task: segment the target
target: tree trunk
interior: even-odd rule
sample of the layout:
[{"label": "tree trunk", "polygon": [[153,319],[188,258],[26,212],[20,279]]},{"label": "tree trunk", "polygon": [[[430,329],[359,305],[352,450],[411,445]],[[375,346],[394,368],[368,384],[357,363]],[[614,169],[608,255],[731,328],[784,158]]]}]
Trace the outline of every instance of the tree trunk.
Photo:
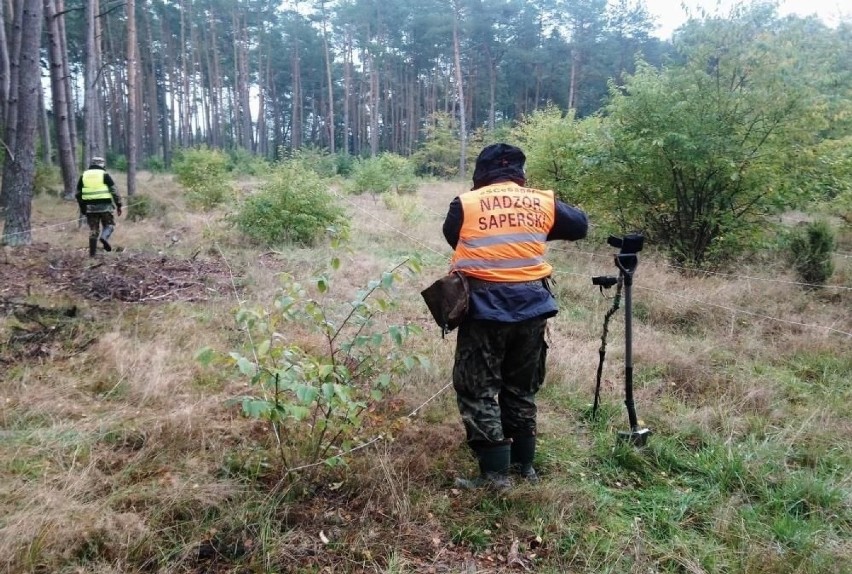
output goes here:
[{"label": "tree trunk", "polygon": [[99,156],[103,157],[103,151],[98,146],[99,139],[96,135],[96,129],[98,102],[99,96],[97,86],[99,75],[99,66],[96,47],[96,17],[98,10],[99,0],[86,0],[86,41],[85,45],[86,61],[85,65],[84,122],[84,140],[85,144],[83,162],[83,168],[89,165],[92,157]]},{"label": "tree trunk", "polygon": [[222,146],[223,135],[222,120],[222,79],[219,55],[217,45],[217,32],[215,28],[215,19],[210,17],[210,29],[209,46],[208,53],[212,56],[211,110],[212,117],[211,122],[213,126],[213,138],[214,146]]},{"label": "tree trunk", "polygon": [[137,96],[138,92],[137,79],[137,42],[135,0],[126,0],[127,26],[127,78],[128,102],[127,111],[128,115],[127,124],[127,197],[132,197],[136,191],[137,145]]},{"label": "tree trunk", "polygon": [[38,112],[39,126],[38,124],[39,138],[41,143],[42,161],[45,165],[52,165],[52,144],[50,130],[50,123],[48,119],[44,93],[44,89],[38,90]]},{"label": "tree trunk", "polygon": [[331,56],[328,43],[327,22],[325,7],[325,1],[321,1],[323,44],[326,68],[326,76],[328,92],[328,124],[329,150],[331,154],[335,154],[335,135],[334,100],[332,76]]},{"label": "tree trunk", "polygon": [[374,57],[371,53],[368,58],[370,78],[370,121],[369,134],[371,157],[376,157],[379,152],[379,76]]},{"label": "tree trunk", "polygon": [[5,198],[5,221],[2,239],[5,244],[12,246],[27,245],[31,243],[31,215],[35,165],[36,134],[38,121],[38,91],[42,89],[39,57],[43,17],[43,3],[28,1],[22,9],[20,34],[16,34],[20,41],[17,51],[21,56],[19,63],[20,77],[16,98],[19,102],[16,130],[17,136],[14,148],[6,150],[2,186]]},{"label": "tree trunk", "polygon": [[568,100],[568,108],[572,109],[576,108],[575,100],[576,98],[576,79],[580,61],[578,52],[575,48],[572,52],[569,89]]},{"label": "tree trunk", "polygon": [[[11,65],[10,61],[8,41],[6,35],[5,8],[5,0],[0,0],[0,31],[0,120],[5,121],[9,97]],[[0,126],[0,139],[3,135],[3,130]]]},{"label": "tree trunk", "polygon": [[[23,10],[24,0],[16,0],[14,6],[11,6],[11,15],[12,19],[11,34],[9,40],[10,68],[8,100],[3,102],[5,113],[3,119],[4,124],[2,133],[0,135],[5,154],[13,154],[17,135],[17,125],[19,94],[18,85],[20,65],[21,47],[22,40]],[[4,187],[0,187],[0,209],[6,205],[6,195]]]},{"label": "tree trunk", "polygon": [[99,151],[99,155],[105,156],[107,150],[106,143],[106,137],[104,115],[106,96],[104,77],[104,71],[102,70],[103,58],[103,37],[102,22],[100,12],[100,0],[95,8],[97,10],[94,22],[94,46],[95,62],[94,75],[95,81],[94,86],[95,104],[93,122],[92,124],[95,141],[95,146]]},{"label": "tree trunk", "polygon": [[352,50],[352,38],[349,29],[347,28],[345,37],[344,54],[344,97],[343,104],[344,108],[343,113],[343,131],[344,129],[343,139],[344,153],[348,155],[352,152],[350,142],[351,135],[350,104],[352,85],[352,69],[353,65]]},{"label": "tree trunk", "polygon": [[139,55],[145,62],[144,68],[147,72],[142,79],[145,95],[140,102],[140,106],[145,113],[141,125],[145,126],[145,157],[154,157],[159,153],[161,143],[158,129],[160,113],[157,82],[158,73],[157,58],[154,53],[154,44],[150,13],[151,11],[150,0],[147,0],[141,12],[143,16],[143,21],[147,46],[140,46]]},{"label": "tree trunk", "polygon": [[300,61],[299,47],[298,38],[293,38],[293,50],[291,58],[292,62],[292,72],[293,82],[291,103],[292,107],[291,148],[293,150],[299,149],[302,144],[302,125],[303,111]]},{"label": "tree trunk", "polygon": [[257,131],[256,142],[257,140],[258,153],[265,158],[269,158],[269,138],[267,116],[267,109],[268,87],[270,83],[271,69],[270,62],[271,58],[268,55],[264,56],[261,48],[261,55],[258,60],[259,68],[258,76],[259,80],[258,108]]},{"label": "tree trunk", "polygon": [[455,72],[458,95],[459,117],[460,154],[459,163],[459,177],[466,177],[466,158],[467,148],[465,102],[463,86],[463,79],[460,58],[460,43],[458,29],[458,25],[460,16],[458,2],[454,3],[453,38],[453,43]]},{"label": "tree trunk", "polygon": [[[169,143],[172,149],[180,146],[182,135],[180,131],[180,124],[178,120],[176,111],[179,111],[180,106],[176,89],[164,90],[164,94],[168,99],[168,104],[166,107],[170,112],[163,115],[168,124]],[[163,74],[168,77],[168,85],[175,87],[180,79],[177,70],[173,67],[169,67],[167,72]],[[176,62],[174,58],[171,61]]]},{"label": "tree trunk", "polygon": [[21,37],[23,25],[24,0],[15,0],[12,18],[12,36],[10,40],[10,65],[9,96],[6,108],[4,142],[8,149],[14,149],[16,143],[18,110],[20,93],[19,88],[21,60],[21,47],[23,41]]},{"label": "tree trunk", "polygon": [[181,146],[186,148],[190,146],[190,127],[189,76],[188,56],[189,52],[186,42],[187,13],[185,0],[181,0],[180,5],[180,44],[179,51],[181,59],[181,82],[182,88],[179,100],[180,114],[180,140]]},{"label": "tree trunk", "polygon": [[240,12],[234,14],[235,54],[235,62],[237,83],[236,87],[237,93],[239,137],[239,145],[250,152],[253,148],[252,135],[252,122],[250,106],[248,59],[247,53],[248,49],[248,41],[244,14]]},{"label": "tree trunk", "polygon": [[488,123],[489,131],[494,131],[496,124],[496,96],[497,74],[497,64],[491,53],[490,47],[488,50],[489,74],[489,102]]},{"label": "tree trunk", "polygon": [[192,145],[197,145],[203,141],[201,132],[204,126],[203,118],[201,116],[198,103],[201,99],[199,92],[202,88],[199,81],[196,80],[201,72],[201,67],[200,46],[198,38],[198,27],[194,25],[190,25],[190,48],[188,51],[191,56],[191,69],[190,118],[190,122],[192,137]]},{"label": "tree trunk", "polygon": [[[99,119],[95,124],[96,128],[110,128],[101,130],[98,135],[105,133],[106,138],[101,145],[102,150],[110,150],[126,157],[127,151],[127,135],[126,98],[127,94],[126,67],[117,65],[103,67],[100,75],[103,79],[101,92],[102,96],[99,100]],[[108,18],[104,18],[103,27],[99,24],[98,29],[104,32],[97,36],[104,39],[97,44],[104,46],[108,62],[121,61],[126,60],[126,45],[117,47],[113,39],[113,29]],[[98,61],[103,61],[104,57],[99,57]],[[110,120],[106,121],[107,116]]]},{"label": "tree trunk", "polygon": [[[77,159],[78,139],[77,114],[76,99],[72,88],[70,67],[68,57],[67,40],[65,24],[65,7],[64,0],[56,0],[57,20],[61,52],[62,70],[62,80],[65,86],[64,90],[66,98],[68,125],[71,150],[71,159],[74,164],[73,171],[75,181],[77,172],[76,163]],[[76,186],[76,182],[72,185]]]},{"label": "tree trunk", "polygon": [[63,181],[63,197],[69,200],[73,198],[76,189],[77,171],[70,125],[72,120],[68,113],[69,108],[68,97],[66,90],[66,76],[68,72],[65,66],[66,60],[62,53],[62,43],[59,19],[65,16],[57,16],[57,7],[54,0],[44,0],[45,21],[47,26],[48,54],[54,121],[56,129],[56,136],[59,162]]},{"label": "tree trunk", "polygon": [[205,136],[205,143],[211,147],[218,147],[215,143],[213,113],[213,91],[212,87],[214,82],[212,68],[210,50],[208,46],[208,38],[209,34],[206,26],[200,24],[196,36],[200,35],[198,42],[198,64],[200,72],[200,82],[202,86],[202,113],[204,117],[204,124],[206,129]]}]

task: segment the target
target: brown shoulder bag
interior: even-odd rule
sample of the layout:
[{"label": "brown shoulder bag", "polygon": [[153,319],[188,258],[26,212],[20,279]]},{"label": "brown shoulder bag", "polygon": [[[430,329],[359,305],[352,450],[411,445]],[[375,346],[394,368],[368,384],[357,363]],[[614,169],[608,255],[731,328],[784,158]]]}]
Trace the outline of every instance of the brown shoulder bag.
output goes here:
[{"label": "brown shoulder bag", "polygon": [[441,330],[442,338],[449,332],[458,327],[465,317],[468,311],[470,294],[467,278],[460,272],[452,270],[449,274],[437,280],[421,292],[423,298],[433,317]]}]

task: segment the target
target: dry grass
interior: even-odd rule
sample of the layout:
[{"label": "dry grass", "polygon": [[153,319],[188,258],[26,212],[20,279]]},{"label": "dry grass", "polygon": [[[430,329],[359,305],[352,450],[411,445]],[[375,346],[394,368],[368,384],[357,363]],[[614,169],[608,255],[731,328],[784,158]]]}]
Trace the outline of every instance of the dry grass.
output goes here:
[{"label": "dry grass", "polygon": [[[590,284],[590,276],[614,273],[610,248],[585,242],[551,249],[562,312],[551,322],[548,374],[540,402],[542,484],[521,486],[503,496],[454,491],[452,478],[473,473],[475,464],[465,447],[450,383],[454,338],[440,339],[418,292],[447,268],[450,252],[439,229],[450,200],[468,186],[460,183],[425,184],[416,195],[384,199],[364,196],[341,199],[353,223],[348,247],[283,248],[260,251],[242,242],[224,222],[225,208],[205,213],[188,212],[170,176],[142,174],[138,189],[162,208],[148,220],[118,222],[115,258],[148,251],[174,258],[205,257],[219,262],[234,282],[206,302],[149,304],[84,302],[72,327],[79,343],[7,366],[0,386],[0,569],[10,572],[498,572],[526,570],[542,572],[843,572],[836,565],[852,562],[852,490],[849,343],[852,330],[851,264],[841,257],[831,286],[818,292],[803,290],[783,266],[742,269],[727,275],[682,275],[649,248],[642,256],[634,291],[634,355],[637,409],[655,433],[648,451],[622,452],[611,431],[623,429],[623,314],[617,313],[610,326],[599,422],[585,419],[593,392],[603,316],[613,301]],[[313,467],[285,481],[268,425],[247,420],[226,401],[247,391],[245,383],[227,371],[203,368],[193,359],[200,347],[244,351],[249,343],[232,316],[240,305],[270,308],[284,273],[292,275],[328,306],[343,309],[366,284],[413,255],[423,262],[421,275],[402,273],[392,295],[397,309],[383,321],[422,326],[410,349],[431,363],[400,378],[401,391],[374,407],[353,445],[381,434],[383,439],[347,458],[348,467]],[[40,196],[34,208],[34,241],[83,252],[86,232],[76,230],[76,205]],[[319,353],[325,342],[307,326],[293,326],[284,337]],[[332,278],[332,291],[321,296],[311,279],[325,272]],[[12,319],[0,317],[0,334],[7,337]],[[340,271],[330,271],[331,257],[341,258]],[[808,515],[791,513],[805,501]]]}]

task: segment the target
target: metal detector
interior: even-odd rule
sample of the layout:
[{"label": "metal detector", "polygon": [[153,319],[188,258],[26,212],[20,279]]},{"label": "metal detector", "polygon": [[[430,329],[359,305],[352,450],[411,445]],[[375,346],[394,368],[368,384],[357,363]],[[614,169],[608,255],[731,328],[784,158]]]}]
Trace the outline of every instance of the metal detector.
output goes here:
[{"label": "metal detector", "polygon": [[605,355],[606,338],[608,321],[618,308],[622,289],[624,296],[625,322],[625,403],[628,415],[630,431],[618,431],[618,438],[631,442],[634,446],[644,446],[652,432],[647,428],[640,428],[636,413],[633,395],[632,330],[632,294],[633,276],[638,264],[638,254],[642,249],[644,241],[643,235],[636,233],[622,237],[610,236],[606,242],[620,251],[614,256],[614,262],[619,271],[618,277],[610,276],[597,276],[592,278],[593,285],[599,286],[602,290],[617,285],[617,290],[613,306],[608,312],[605,319],[601,346],[599,350],[600,361],[597,371],[597,378],[592,417],[595,417],[599,401],[602,368]]}]

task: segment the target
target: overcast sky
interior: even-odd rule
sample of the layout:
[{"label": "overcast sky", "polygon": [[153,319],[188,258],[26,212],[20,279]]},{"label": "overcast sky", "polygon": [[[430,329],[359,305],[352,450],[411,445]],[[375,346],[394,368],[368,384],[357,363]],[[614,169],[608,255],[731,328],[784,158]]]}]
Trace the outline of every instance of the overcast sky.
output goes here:
[{"label": "overcast sky", "polygon": [[[645,0],[649,12],[656,17],[659,26],[655,34],[662,38],[669,38],[672,32],[688,18],[680,4],[685,4],[693,9],[697,6],[702,6],[711,13],[719,13],[727,15],[734,0]],[[836,25],[841,19],[852,20],[852,4],[847,0],[782,0],[779,9],[780,15],[793,14],[804,16],[815,14],[829,25]]]}]

